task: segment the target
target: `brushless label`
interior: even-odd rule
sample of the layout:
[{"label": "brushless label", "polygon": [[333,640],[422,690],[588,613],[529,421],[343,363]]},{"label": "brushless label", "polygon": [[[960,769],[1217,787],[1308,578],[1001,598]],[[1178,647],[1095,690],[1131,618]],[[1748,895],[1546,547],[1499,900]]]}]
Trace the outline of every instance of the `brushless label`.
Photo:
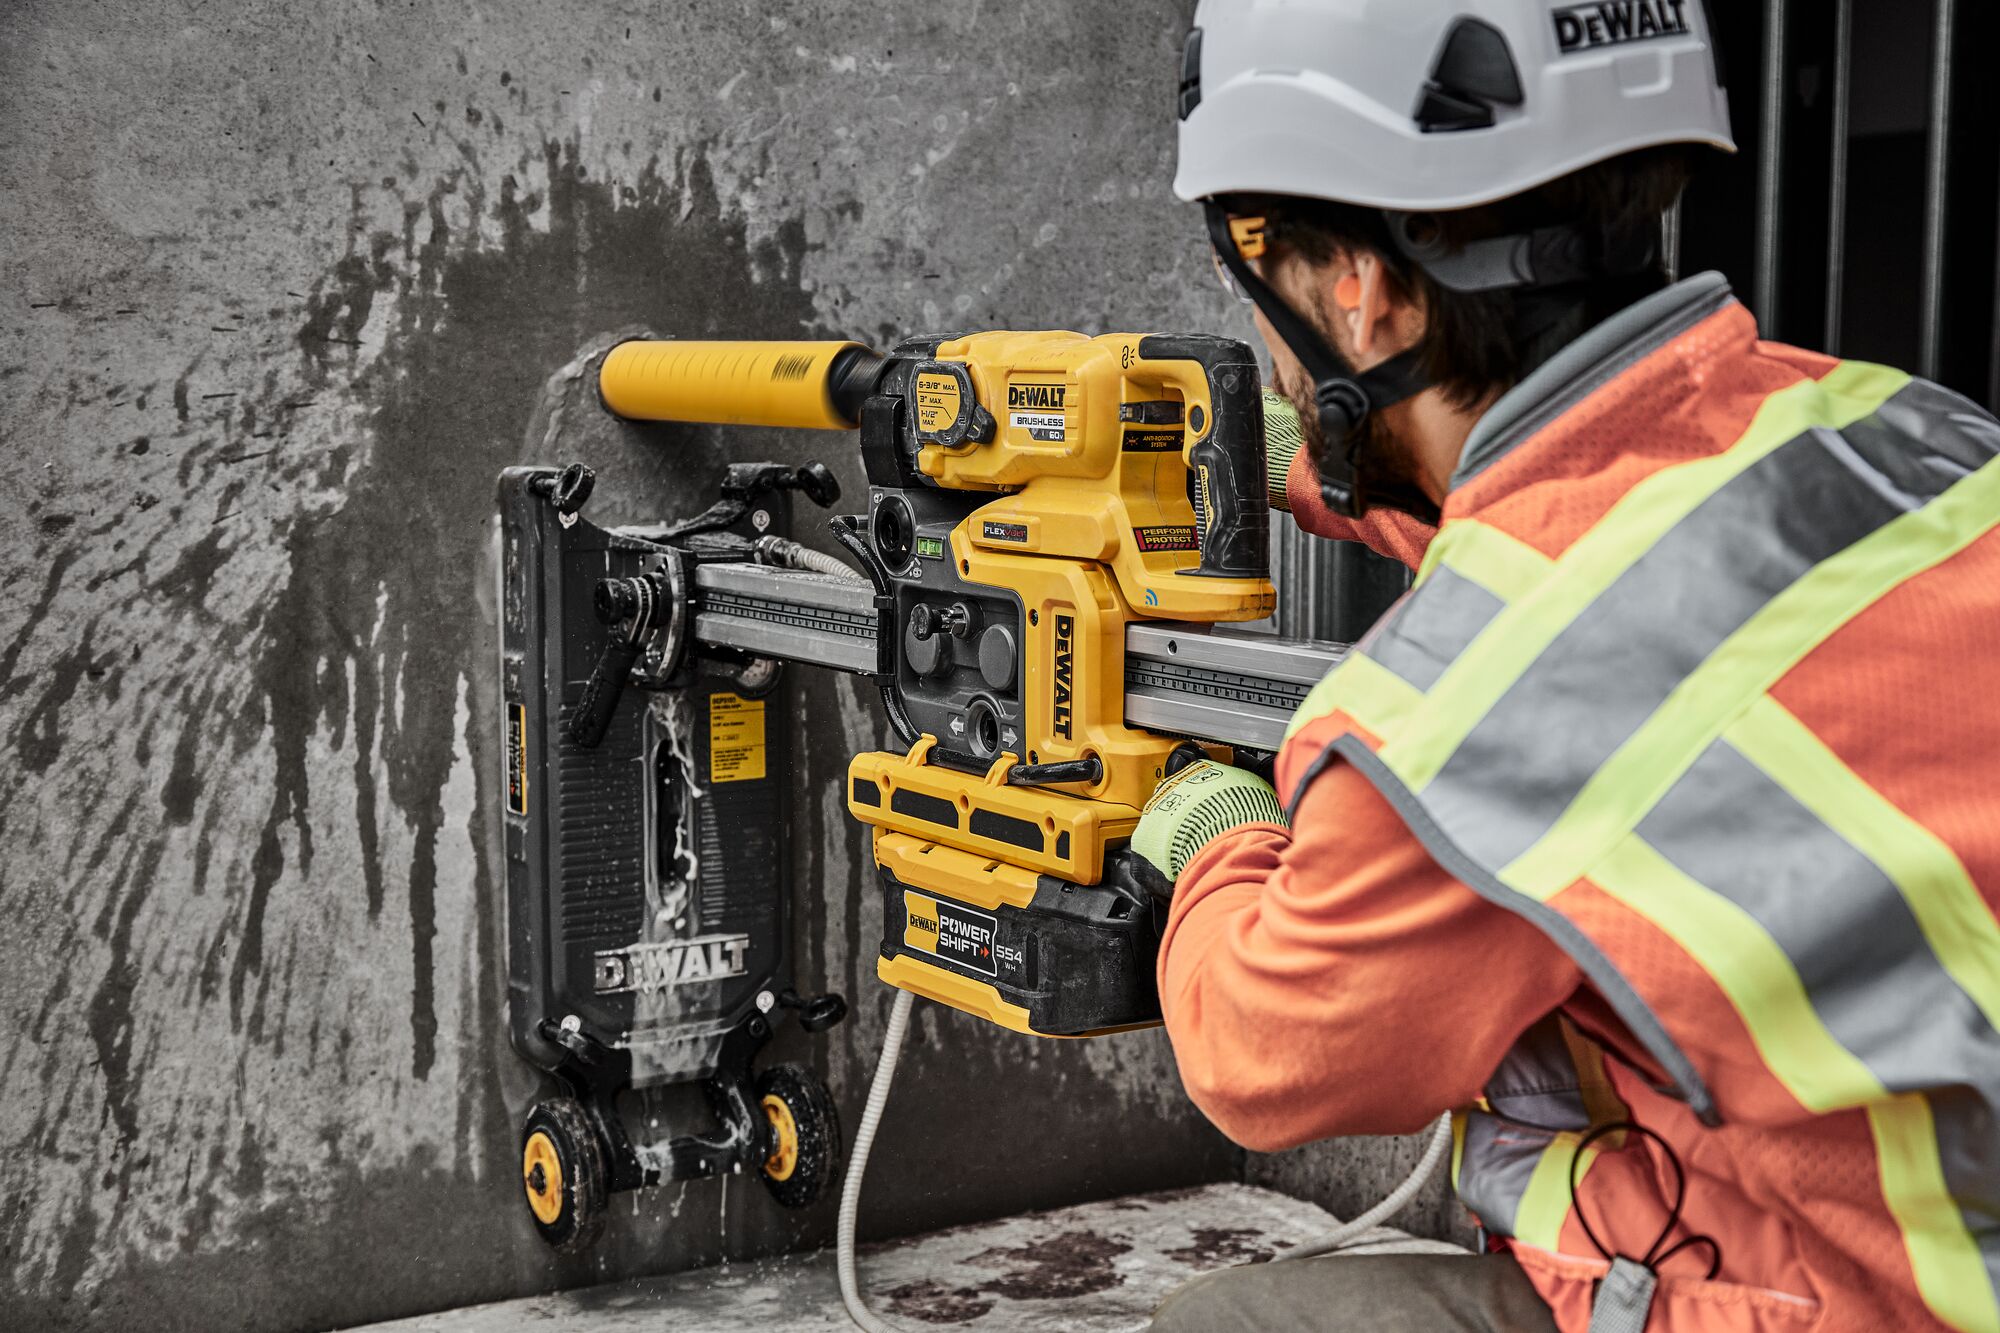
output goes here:
[{"label": "brushless label", "polygon": [[1074,663],[1073,617],[1059,613],[1054,616],[1053,659],[1051,712],[1052,728],[1057,736],[1069,740],[1072,735]]},{"label": "brushless label", "polygon": [[1138,549],[1143,552],[1180,552],[1195,551],[1199,549],[1197,530],[1193,525],[1156,525],[1135,527],[1134,532]]},{"label": "brushless label", "polygon": [[1027,432],[1034,441],[1061,442],[1066,439],[1066,417],[1064,413],[1067,385],[1058,383],[1013,383],[1008,388],[1009,423],[1013,428]]},{"label": "brushless label", "polygon": [[1121,448],[1123,452],[1138,453],[1170,453],[1179,452],[1183,443],[1183,434],[1179,428],[1164,429],[1155,427],[1143,428],[1128,428],[1123,432]]},{"label": "brushless label", "polygon": [[906,890],[904,894],[906,909],[905,945],[990,976],[997,976],[994,952],[996,922],[993,916],[951,902]]},{"label": "brushless label", "polygon": [[652,992],[696,982],[719,980],[746,974],[750,941],[746,934],[704,936],[687,940],[636,944],[622,949],[597,952],[594,956],[594,990],[599,995]]},{"label": "brushless label", "polygon": [[1026,525],[1022,523],[983,521],[981,530],[982,536],[985,540],[1015,543],[1024,543],[1029,539]]},{"label": "brushless label", "polygon": [[946,431],[957,421],[964,408],[962,392],[956,377],[946,373],[924,372],[916,376],[914,390],[917,414],[917,426],[920,433],[932,435]]},{"label": "brushless label", "polygon": [[710,781],[717,783],[761,779],[766,776],[765,706],[764,700],[748,700],[726,691],[710,695],[709,707]]},{"label": "brushless label", "polygon": [[525,709],[523,705],[516,704],[508,706],[507,734],[506,738],[508,809],[514,813],[525,816],[528,812],[527,734]]}]

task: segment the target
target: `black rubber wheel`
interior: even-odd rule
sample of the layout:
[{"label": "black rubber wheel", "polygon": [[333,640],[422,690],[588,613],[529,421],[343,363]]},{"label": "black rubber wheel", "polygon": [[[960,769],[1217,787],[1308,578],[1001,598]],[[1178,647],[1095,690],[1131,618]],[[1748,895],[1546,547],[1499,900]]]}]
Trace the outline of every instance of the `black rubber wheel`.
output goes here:
[{"label": "black rubber wheel", "polygon": [[761,1108],[772,1126],[773,1146],[762,1173],[764,1183],[776,1201],[787,1208],[803,1208],[818,1199],[836,1176],[842,1145],[837,1107],[827,1086],[814,1071],[800,1065],[787,1063],[770,1066],[759,1075],[756,1086]]},{"label": "black rubber wheel", "polygon": [[581,1104],[573,1098],[555,1098],[536,1103],[525,1120],[522,1137],[522,1181],[526,1201],[540,1237],[561,1252],[572,1252],[587,1247],[603,1229],[607,1200],[605,1156]]}]

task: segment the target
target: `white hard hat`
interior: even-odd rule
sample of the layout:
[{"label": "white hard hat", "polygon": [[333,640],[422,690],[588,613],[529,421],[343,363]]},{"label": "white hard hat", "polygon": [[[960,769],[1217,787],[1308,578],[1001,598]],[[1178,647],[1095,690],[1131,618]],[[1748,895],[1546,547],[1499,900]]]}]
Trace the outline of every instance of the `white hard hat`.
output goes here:
[{"label": "white hard hat", "polygon": [[1201,0],[1182,62],[1177,195],[1190,200],[1237,192],[1303,196],[1412,212],[1470,207],[1512,196],[1595,162],[1655,144],[1696,143],[1734,150],[1702,0]]}]

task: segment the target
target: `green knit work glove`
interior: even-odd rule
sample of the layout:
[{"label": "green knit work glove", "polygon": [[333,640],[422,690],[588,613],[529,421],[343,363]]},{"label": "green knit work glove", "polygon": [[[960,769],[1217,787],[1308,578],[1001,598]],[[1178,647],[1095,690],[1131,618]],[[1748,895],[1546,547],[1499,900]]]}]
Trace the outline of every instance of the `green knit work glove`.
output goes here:
[{"label": "green knit work glove", "polygon": [[1298,412],[1288,399],[1267,387],[1262,392],[1266,449],[1267,491],[1270,507],[1289,513],[1287,477],[1294,458],[1303,446],[1303,433]]},{"label": "green knit work glove", "polygon": [[1271,785],[1247,770],[1204,760],[1189,765],[1162,782],[1145,806],[1130,842],[1131,848],[1174,881],[1205,844],[1233,828],[1256,822],[1288,823]]}]

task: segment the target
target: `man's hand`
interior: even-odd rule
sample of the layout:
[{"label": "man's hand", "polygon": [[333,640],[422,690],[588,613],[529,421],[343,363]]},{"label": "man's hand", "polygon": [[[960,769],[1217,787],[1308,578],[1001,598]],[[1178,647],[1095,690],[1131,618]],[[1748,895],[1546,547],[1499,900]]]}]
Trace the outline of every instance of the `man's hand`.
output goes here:
[{"label": "man's hand", "polygon": [[1146,804],[1131,840],[1131,848],[1174,881],[1205,844],[1231,829],[1255,822],[1288,823],[1270,784],[1246,770],[1203,759],[1184,768],[1163,781]]}]

